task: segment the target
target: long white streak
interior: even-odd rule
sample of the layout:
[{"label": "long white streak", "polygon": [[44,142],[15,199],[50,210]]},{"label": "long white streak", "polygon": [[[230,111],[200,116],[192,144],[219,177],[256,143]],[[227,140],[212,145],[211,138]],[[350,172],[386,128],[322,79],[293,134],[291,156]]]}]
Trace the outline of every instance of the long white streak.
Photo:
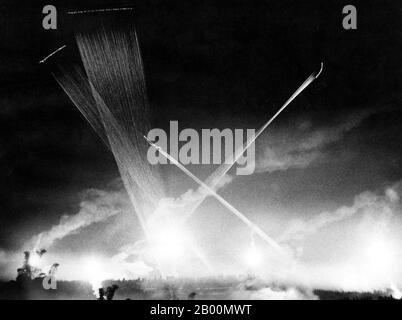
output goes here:
[{"label": "long white streak", "polygon": [[130,11],[135,9],[133,8],[128,7],[124,7],[122,8],[116,8],[98,9],[89,10],[73,11],[68,11],[67,14],[71,15],[89,13],[107,12],[118,11]]},{"label": "long white streak", "polygon": [[[236,152],[235,156],[231,164],[229,164],[225,170],[219,178],[219,180],[226,174],[233,165],[240,157],[250,146],[265,130],[279,115],[295,98],[321,74],[323,67],[323,63],[321,63],[321,67],[319,72],[317,74],[313,73],[307,78],[304,82],[291,96],[273,116],[258,130],[256,134],[249,139],[244,147],[240,147]],[[216,171],[220,170],[218,168]],[[218,183],[219,181],[215,182]]]},{"label": "long white streak", "polygon": [[[215,190],[220,181],[238,160],[241,156],[255,141],[267,128],[292,101],[308,86],[320,75],[323,69],[323,63],[321,63],[320,69],[318,73],[312,73],[303,83],[291,96],[273,116],[258,130],[256,134],[248,139],[245,146],[242,146],[235,151],[235,154],[231,163],[224,163],[221,165],[206,179],[205,184],[211,188]],[[188,219],[195,211],[205,198],[205,196],[195,204],[192,209],[187,215],[185,219]]]},{"label": "long white streak", "polygon": [[61,46],[61,47],[54,51],[43,59],[39,61],[39,64],[45,63],[48,59],[57,53],[62,50],[66,47],[68,46],[66,45],[65,45]]},{"label": "long white streak", "polygon": [[239,211],[218,194],[210,187],[193,174],[175,159],[166,152],[160,147],[155,144],[149,140],[144,136],[148,143],[155,148],[164,156],[173,163],[187,175],[200,185],[203,188],[214,197],[252,230],[257,234],[266,242],[271,246],[278,252],[283,255],[285,254],[281,247],[270,237],[261,229],[251,221]]},{"label": "long white streak", "polygon": [[240,151],[240,155],[234,159],[236,160],[232,162],[234,163],[237,161],[241,154],[243,154],[249,147],[261,134],[279,115],[295,98],[321,74],[323,66],[323,63],[321,63],[321,67],[320,71],[316,74],[314,73],[309,76],[305,81],[292,95],[276,113],[270,120],[259,129],[255,136],[250,139],[251,141],[247,143],[247,144],[244,149]]}]

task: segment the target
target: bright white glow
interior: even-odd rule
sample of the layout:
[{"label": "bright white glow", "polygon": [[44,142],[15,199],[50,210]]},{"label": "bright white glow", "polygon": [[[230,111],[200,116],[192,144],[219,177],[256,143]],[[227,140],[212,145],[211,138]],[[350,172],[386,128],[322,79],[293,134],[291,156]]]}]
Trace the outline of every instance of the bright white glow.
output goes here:
[{"label": "bright white glow", "polygon": [[395,284],[391,284],[390,288],[391,290],[392,297],[396,299],[401,299],[402,297],[402,293],[399,289]]},{"label": "bright white glow", "polygon": [[247,264],[251,267],[255,267],[259,266],[262,262],[262,256],[258,249],[254,246],[253,246],[246,252],[245,256],[245,260]]},{"label": "bright white glow", "polygon": [[29,258],[29,263],[32,267],[39,268],[41,261],[41,259],[39,255],[35,253],[31,253],[30,257]]},{"label": "bright white glow", "polygon": [[370,269],[377,272],[387,272],[392,266],[394,258],[391,244],[386,242],[384,238],[379,237],[375,237],[368,243],[365,254],[366,254],[366,260]]},{"label": "bright white glow", "polygon": [[98,289],[102,286],[102,280],[103,282],[106,278],[106,274],[102,266],[104,266],[103,265],[98,258],[94,257],[89,257],[85,259],[84,258],[83,265],[81,271],[82,280],[89,282],[92,286],[95,293],[97,294]]},{"label": "bright white glow", "polygon": [[160,225],[156,230],[152,229],[152,248],[156,258],[162,262],[176,262],[183,255],[185,246],[185,238],[183,234],[183,231],[176,227],[168,224],[164,225]]}]

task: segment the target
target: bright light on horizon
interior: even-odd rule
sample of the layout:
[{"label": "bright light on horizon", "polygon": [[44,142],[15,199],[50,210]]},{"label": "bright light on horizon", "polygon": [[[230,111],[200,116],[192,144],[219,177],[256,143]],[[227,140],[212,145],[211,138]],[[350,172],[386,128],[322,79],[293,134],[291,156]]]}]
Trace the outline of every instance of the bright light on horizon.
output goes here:
[{"label": "bright light on horizon", "polygon": [[249,267],[255,267],[260,266],[263,260],[261,252],[254,246],[252,246],[245,254],[245,261]]},{"label": "bright light on horizon", "polygon": [[29,264],[34,267],[37,268],[39,268],[41,264],[41,257],[35,252],[31,253],[31,254],[29,258]]},{"label": "bright light on horizon", "polygon": [[102,281],[106,280],[107,276],[102,263],[99,258],[92,256],[88,256],[90,257],[85,258],[83,262],[82,268],[81,270],[82,280],[89,282],[92,286],[96,295],[98,290],[102,285]]},{"label": "bright light on horizon", "polygon": [[391,267],[392,267],[394,259],[393,250],[392,244],[383,237],[375,237],[369,241],[366,248],[365,254],[367,263],[369,268],[375,271],[382,272],[388,272]]}]

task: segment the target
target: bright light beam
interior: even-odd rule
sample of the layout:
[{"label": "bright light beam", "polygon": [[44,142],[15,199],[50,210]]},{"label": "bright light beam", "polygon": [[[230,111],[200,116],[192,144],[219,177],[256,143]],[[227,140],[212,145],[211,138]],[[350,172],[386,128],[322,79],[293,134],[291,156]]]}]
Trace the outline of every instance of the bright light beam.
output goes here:
[{"label": "bright light beam", "polygon": [[[216,186],[233,165],[240,157],[272,122],[276,119],[283,110],[308,86],[316,79],[319,77],[323,69],[323,62],[318,73],[312,73],[273,116],[260,128],[254,136],[248,139],[245,147],[242,147],[236,150],[235,155],[232,162],[229,164],[224,163],[213,173],[207,179],[205,183],[194,175],[175,159],[166,152],[156,145],[145,136],[144,137],[150,145],[154,147],[179,168],[202,187],[206,190],[249,227],[274,249],[283,255],[285,254],[281,247],[270,237],[266,233],[220,196],[214,190]],[[186,218],[190,216],[202,202],[206,196],[200,199]]]},{"label": "bright light beam", "polygon": [[43,64],[44,63],[50,58],[57,53],[67,47],[67,45],[64,45],[62,46],[56,50],[54,51],[43,59],[39,61],[39,64]]},{"label": "bright light beam", "polygon": [[285,253],[279,245],[261,229],[234,207],[230,204],[218,194],[210,187],[193,174],[175,159],[166,152],[160,147],[155,144],[144,136],[144,137],[149,144],[156,149],[169,160],[173,163],[187,175],[191,178],[196,182],[209,193],[213,196],[222,204],[244,223],[253,231],[257,234],[267,243],[283,256]]},{"label": "bright light beam", "polygon": [[[205,183],[210,188],[215,190],[216,187],[222,179],[231,168],[239,159],[243,153],[247,150],[264,131],[295,98],[316,79],[318,78],[321,73],[323,69],[323,63],[321,63],[320,69],[318,73],[312,73],[304,82],[291,96],[275,114],[258,130],[256,134],[248,139],[245,146],[237,149],[231,163],[223,163],[206,179]],[[187,220],[191,216],[206,197],[206,195],[197,201],[186,217]]]}]

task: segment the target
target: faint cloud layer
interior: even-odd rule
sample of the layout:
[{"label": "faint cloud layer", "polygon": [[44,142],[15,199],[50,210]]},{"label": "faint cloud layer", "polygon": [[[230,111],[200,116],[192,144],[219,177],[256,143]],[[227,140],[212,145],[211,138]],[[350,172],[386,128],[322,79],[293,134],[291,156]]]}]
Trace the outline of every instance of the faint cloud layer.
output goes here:
[{"label": "faint cloud layer", "polygon": [[394,212],[399,202],[399,195],[402,190],[402,183],[398,182],[391,187],[388,187],[383,194],[379,195],[372,192],[365,192],[355,197],[354,202],[351,206],[343,206],[332,212],[323,212],[309,219],[295,219],[290,222],[289,225],[279,240],[282,242],[302,240],[308,236],[315,233],[320,230],[333,224],[352,217],[357,214],[363,214],[361,215],[371,214],[375,216],[380,223],[387,222]]},{"label": "faint cloud layer", "polygon": [[311,129],[311,124],[305,122],[295,128],[291,128],[274,132],[267,132],[261,139],[260,144],[261,144],[259,156],[257,152],[256,168],[256,172],[266,172],[283,171],[294,168],[305,168],[317,161],[322,160],[325,156],[324,148],[330,144],[341,140],[345,134],[357,127],[366,119],[371,115],[380,111],[374,109],[368,109],[347,117],[335,125],[328,127],[324,127],[315,129]]},{"label": "faint cloud layer", "polygon": [[89,189],[84,192],[83,199],[80,204],[80,209],[76,214],[70,215],[63,215],[58,224],[54,226],[49,230],[43,232],[32,238],[31,243],[37,248],[42,247],[47,248],[51,246],[56,240],[60,240],[67,236],[78,232],[94,223],[102,222],[124,211],[128,210],[129,203],[127,201],[127,195],[122,191],[107,191],[95,189]]}]

